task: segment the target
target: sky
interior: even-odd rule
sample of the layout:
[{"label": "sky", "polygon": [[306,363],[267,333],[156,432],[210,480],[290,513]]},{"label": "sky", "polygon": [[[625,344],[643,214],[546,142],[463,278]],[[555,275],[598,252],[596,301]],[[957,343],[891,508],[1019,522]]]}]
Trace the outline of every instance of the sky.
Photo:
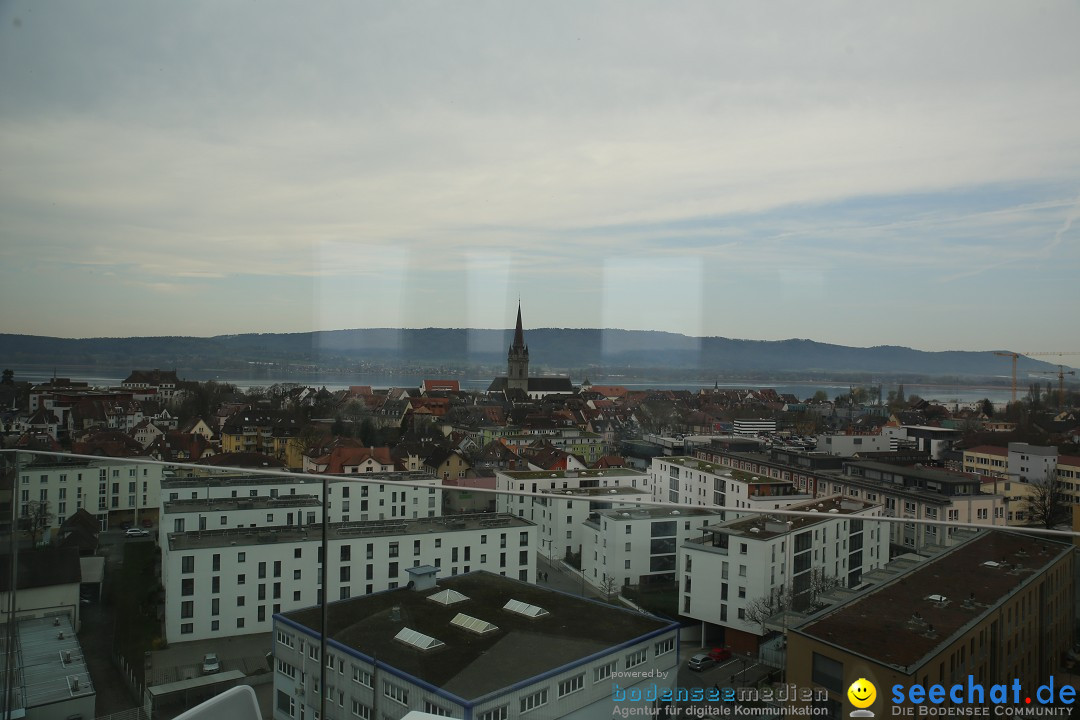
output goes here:
[{"label": "sky", "polygon": [[161,2],[105,0],[89,4],[0,1],[0,332],[72,337],[290,332],[366,327],[511,327],[520,298],[525,326],[645,329],[759,340],[802,338],[853,346],[902,345],[927,350],[1075,351],[1080,320],[1080,5],[1074,2],[453,2]]}]

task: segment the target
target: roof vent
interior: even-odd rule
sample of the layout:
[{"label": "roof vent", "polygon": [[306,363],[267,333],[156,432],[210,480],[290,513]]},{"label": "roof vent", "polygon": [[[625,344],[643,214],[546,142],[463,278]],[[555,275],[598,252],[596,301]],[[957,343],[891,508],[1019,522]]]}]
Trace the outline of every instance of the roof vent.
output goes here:
[{"label": "roof vent", "polygon": [[760,528],[756,527],[751,527],[749,531],[749,532],[754,533],[759,533],[761,532]]},{"label": "roof vent", "polygon": [[943,595],[939,594],[933,594],[926,597],[926,599],[936,603],[942,604],[947,602],[947,597]]},{"label": "roof vent", "polygon": [[60,618],[58,617],[54,617],[53,624],[54,627],[58,627],[60,624]]},{"label": "roof vent", "polygon": [[71,651],[65,650],[62,654],[62,658],[63,664],[70,664],[72,661],[72,656]]},{"label": "roof vent", "polygon": [[63,640],[64,638],[64,634],[62,631],[58,633],[57,638],[59,640]]}]

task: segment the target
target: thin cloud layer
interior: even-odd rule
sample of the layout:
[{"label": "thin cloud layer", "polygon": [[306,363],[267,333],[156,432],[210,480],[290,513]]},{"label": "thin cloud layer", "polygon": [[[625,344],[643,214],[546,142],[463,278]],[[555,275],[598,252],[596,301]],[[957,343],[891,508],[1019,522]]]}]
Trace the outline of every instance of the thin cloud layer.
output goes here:
[{"label": "thin cloud layer", "polygon": [[[851,345],[902,344],[929,349],[1058,346],[1060,329],[1080,299],[1071,279],[1080,267],[1075,219],[1080,188],[1080,50],[1072,36],[1080,11],[1074,3],[964,4],[874,7],[859,3],[680,4],[643,7],[621,3],[398,5],[201,3],[161,5],[119,1],[99,5],[6,4],[0,11],[0,280],[9,305],[48,286],[52,299],[7,317],[0,330],[55,335],[198,334],[388,326],[504,327],[520,294],[531,326],[607,326],[766,339],[805,337]],[[263,303],[273,312],[236,311]]]}]

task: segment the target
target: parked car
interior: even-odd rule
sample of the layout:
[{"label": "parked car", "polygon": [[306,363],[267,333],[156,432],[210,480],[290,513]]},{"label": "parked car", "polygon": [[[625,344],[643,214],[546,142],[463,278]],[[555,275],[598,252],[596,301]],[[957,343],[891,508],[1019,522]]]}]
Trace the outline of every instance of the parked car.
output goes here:
[{"label": "parked car", "polygon": [[136,528],[132,527],[127,529],[124,533],[125,537],[145,537],[149,536],[149,532],[145,530],[140,528]]},{"label": "parked car", "polygon": [[141,522],[142,527],[145,528],[152,528],[153,526],[153,521],[150,519],[143,519]]},{"label": "parked car", "polygon": [[732,651],[726,647],[720,647],[718,648],[714,648],[707,654],[717,663],[730,659],[732,656]]},{"label": "parked car", "polygon": [[715,665],[716,661],[709,654],[703,653],[699,653],[692,656],[688,661],[687,667],[691,670],[696,671],[701,671],[706,669]]},{"label": "parked car", "polygon": [[202,664],[202,671],[203,675],[216,673],[220,671],[220,662],[215,653],[209,653],[204,656]]}]

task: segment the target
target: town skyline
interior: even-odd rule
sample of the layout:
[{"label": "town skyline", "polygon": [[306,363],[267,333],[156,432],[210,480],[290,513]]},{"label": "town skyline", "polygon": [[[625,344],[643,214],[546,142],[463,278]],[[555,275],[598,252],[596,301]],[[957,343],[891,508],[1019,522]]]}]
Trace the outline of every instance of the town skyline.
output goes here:
[{"label": "town skyline", "polygon": [[759,340],[801,338],[856,347],[899,345],[925,350],[1075,351],[1061,340],[1080,301],[1080,141],[1073,120],[1080,112],[1080,51],[1070,33],[1080,19],[1076,5],[1050,1],[1037,9],[1003,3],[895,8],[842,3],[821,9],[793,5],[632,7],[611,3],[416,8],[343,3],[302,11],[273,3],[256,16],[240,2],[161,7],[116,0],[105,8],[13,2],[0,7],[0,154],[0,297],[20,311],[5,313],[0,332],[66,337],[195,336],[365,328],[511,328],[520,297],[529,327],[616,328]]}]

